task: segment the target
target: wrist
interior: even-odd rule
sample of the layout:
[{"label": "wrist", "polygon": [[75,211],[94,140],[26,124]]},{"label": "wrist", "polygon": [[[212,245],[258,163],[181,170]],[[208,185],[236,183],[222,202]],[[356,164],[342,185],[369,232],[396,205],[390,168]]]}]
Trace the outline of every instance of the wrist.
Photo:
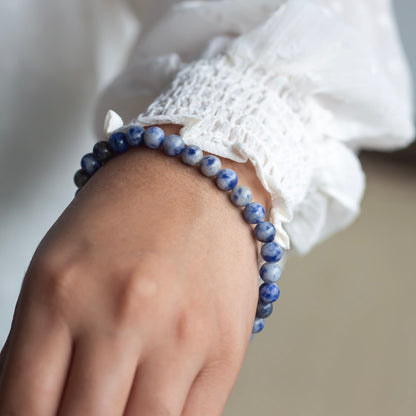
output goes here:
[{"label": "wrist", "polygon": [[[251,189],[253,193],[253,200],[254,200],[262,204],[265,208],[267,214],[271,208],[271,194],[265,189],[257,175],[256,170],[250,160],[244,163],[234,161],[230,159],[219,156],[216,156],[222,161],[222,168],[228,168],[234,170],[238,175],[239,179],[239,183],[243,183]],[[162,128],[165,132],[166,136],[173,134],[180,135],[180,131],[183,126],[175,124],[157,124],[153,125]]]}]

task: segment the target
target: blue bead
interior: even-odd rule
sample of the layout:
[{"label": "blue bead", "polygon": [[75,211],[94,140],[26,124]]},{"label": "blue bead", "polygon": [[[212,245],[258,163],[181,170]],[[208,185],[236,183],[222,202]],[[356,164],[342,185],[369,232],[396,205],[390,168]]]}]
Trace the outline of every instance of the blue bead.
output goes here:
[{"label": "blue bead", "polygon": [[266,263],[261,266],[260,271],[260,275],[263,281],[267,283],[274,283],[278,281],[281,277],[282,272],[280,266],[276,263]]},{"label": "blue bead", "polygon": [[81,162],[81,167],[83,171],[89,175],[93,174],[98,170],[101,165],[102,164],[98,161],[93,153],[87,153],[82,157]]},{"label": "blue bead", "polygon": [[165,134],[163,130],[160,128],[155,126],[147,129],[146,130],[144,134],[144,141],[147,147],[154,149],[156,149],[160,147],[165,138]]},{"label": "blue bead", "polygon": [[108,140],[110,148],[113,152],[118,153],[122,153],[128,150],[129,146],[127,141],[127,137],[125,133],[120,131],[112,134],[110,136]]},{"label": "blue bead", "polygon": [[110,148],[108,141],[100,141],[96,143],[95,144],[93,148],[93,153],[98,161],[103,162],[103,163],[109,160],[113,155],[113,153]]},{"label": "blue bead", "polygon": [[273,310],[273,304],[271,303],[265,303],[260,300],[258,303],[256,313],[256,317],[261,318],[266,318],[270,316],[272,314]]},{"label": "blue bead", "polygon": [[275,228],[273,224],[267,221],[264,221],[258,224],[257,224],[254,230],[255,235],[256,239],[262,242],[270,242],[274,240],[276,233],[276,232]]},{"label": "blue bead", "polygon": [[282,257],[283,253],[282,249],[278,243],[274,242],[271,242],[264,244],[261,249],[261,255],[266,262],[273,263],[278,262]]},{"label": "blue bead", "polygon": [[221,169],[221,160],[217,157],[213,155],[207,155],[201,159],[200,165],[200,169],[203,175],[210,177],[216,176],[220,171]]},{"label": "blue bead", "polygon": [[203,157],[203,153],[201,149],[197,146],[193,145],[190,145],[185,147],[185,148],[181,154],[182,161],[186,164],[191,166],[195,166],[200,162]]},{"label": "blue bead", "polygon": [[143,127],[139,126],[131,126],[127,131],[127,141],[129,145],[134,147],[142,145],[144,141],[144,136],[145,130]]},{"label": "blue bead", "polygon": [[74,178],[74,182],[78,189],[85,185],[86,182],[90,179],[90,175],[85,172],[84,170],[80,169],[75,173]]},{"label": "blue bead", "polygon": [[255,202],[253,202],[249,204],[244,208],[244,217],[247,222],[251,224],[256,224],[264,220],[265,215],[265,211],[264,207],[260,204]]},{"label": "blue bead", "polygon": [[231,200],[236,206],[241,207],[248,205],[252,200],[253,195],[251,189],[248,187],[244,185],[237,185],[232,191],[230,195]]},{"label": "blue bead", "polygon": [[167,136],[163,142],[163,145],[164,153],[169,156],[178,156],[184,150],[185,146],[185,144],[182,138],[178,135],[173,134],[168,136]]},{"label": "blue bead", "polygon": [[216,179],[217,186],[222,190],[227,191],[229,191],[235,188],[238,182],[238,176],[235,171],[234,171],[230,169],[222,169],[217,176]]},{"label": "blue bead", "polygon": [[254,336],[253,332],[250,336],[250,338],[249,342],[251,342],[253,340]]},{"label": "blue bead", "polygon": [[252,333],[255,334],[261,331],[264,327],[264,323],[265,323],[263,318],[255,318],[253,326]]},{"label": "blue bead", "polygon": [[278,286],[276,284],[272,283],[263,283],[260,287],[259,291],[259,295],[260,299],[263,303],[270,303],[274,302],[279,298],[280,294],[280,290]]}]

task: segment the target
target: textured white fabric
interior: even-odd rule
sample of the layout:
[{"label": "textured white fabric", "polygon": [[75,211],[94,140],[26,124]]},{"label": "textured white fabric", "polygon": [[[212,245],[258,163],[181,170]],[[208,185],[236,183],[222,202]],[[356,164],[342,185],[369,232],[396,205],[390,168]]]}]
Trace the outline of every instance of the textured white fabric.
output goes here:
[{"label": "textured white fabric", "polygon": [[[271,220],[279,230],[278,240],[286,249],[291,245],[299,252],[306,252],[315,244],[351,222],[357,216],[364,187],[364,177],[356,153],[360,148],[394,149],[409,143],[413,136],[411,87],[409,73],[396,32],[389,0],[369,0],[365,2],[294,0],[255,0],[171,1],[158,2],[159,10],[155,11],[151,0],[133,4],[144,27],[128,66],[106,93],[107,102],[118,101],[123,116],[132,116],[142,112],[135,120],[144,125],[169,122],[184,125],[180,133],[187,144],[195,144],[208,152],[240,162],[251,160],[262,183],[272,198]],[[129,111],[123,111],[122,100],[128,102]]]}]

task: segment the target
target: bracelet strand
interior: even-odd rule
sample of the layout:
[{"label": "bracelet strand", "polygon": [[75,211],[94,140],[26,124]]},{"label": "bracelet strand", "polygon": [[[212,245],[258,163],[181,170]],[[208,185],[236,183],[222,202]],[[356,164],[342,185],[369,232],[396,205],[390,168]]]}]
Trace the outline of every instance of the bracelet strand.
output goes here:
[{"label": "bracelet strand", "polygon": [[264,220],[266,215],[265,208],[260,203],[252,202],[253,195],[251,189],[244,185],[238,185],[238,174],[233,169],[222,169],[221,161],[217,156],[209,154],[204,156],[203,151],[196,145],[186,145],[180,135],[173,134],[166,136],[163,129],[157,126],[146,128],[135,124],[121,127],[110,135],[108,139],[95,143],[92,153],[85,154],[81,160],[81,168],[74,174],[74,182],[77,187],[76,195],[100,167],[116,155],[126,152],[130,148],[145,146],[152,149],[162,148],[165,154],[172,157],[180,156],[183,163],[190,166],[197,167],[204,176],[215,179],[218,188],[225,192],[229,192],[232,203],[237,207],[242,209],[242,214],[246,222],[254,226],[254,235],[257,240],[263,243],[259,254],[264,261],[259,269],[259,276],[263,282],[260,286],[256,314],[250,339],[264,328],[265,318],[269,317],[273,310],[273,303],[280,297],[280,290],[276,283],[281,277],[282,272],[280,266],[277,264],[284,254],[280,245],[275,241],[276,231],[273,224]]}]

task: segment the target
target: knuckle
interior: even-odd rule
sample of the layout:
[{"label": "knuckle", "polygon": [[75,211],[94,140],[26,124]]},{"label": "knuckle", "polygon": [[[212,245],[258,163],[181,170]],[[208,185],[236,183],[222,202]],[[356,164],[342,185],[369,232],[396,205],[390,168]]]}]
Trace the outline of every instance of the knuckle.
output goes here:
[{"label": "knuckle", "polygon": [[175,336],[176,339],[179,344],[185,344],[188,342],[197,342],[201,343],[206,341],[207,333],[211,333],[211,327],[208,313],[203,312],[203,310],[198,308],[193,308],[187,304],[179,313],[174,326]]},{"label": "knuckle", "polygon": [[128,272],[119,273],[122,283],[119,287],[115,302],[114,318],[119,325],[129,325],[136,324],[140,318],[150,318],[150,314],[157,314],[160,303],[159,284],[153,270],[137,267]]},{"label": "knuckle", "polygon": [[32,298],[55,313],[66,311],[70,303],[75,300],[76,292],[77,282],[81,273],[81,265],[77,262],[67,263],[63,264],[55,261],[50,261],[44,259],[31,269],[29,274],[30,280]]}]

